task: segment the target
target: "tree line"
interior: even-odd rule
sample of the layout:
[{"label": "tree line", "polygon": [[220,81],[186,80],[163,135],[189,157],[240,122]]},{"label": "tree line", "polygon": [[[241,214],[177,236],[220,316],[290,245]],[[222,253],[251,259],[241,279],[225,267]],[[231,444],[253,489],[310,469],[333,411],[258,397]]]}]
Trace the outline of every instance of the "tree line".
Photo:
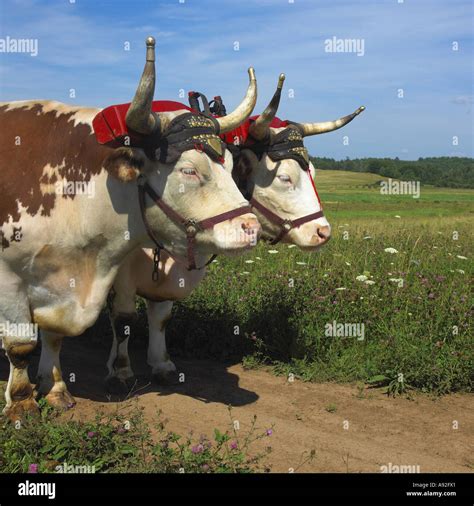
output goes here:
[{"label": "tree line", "polygon": [[474,159],[466,157],[438,157],[422,158],[412,161],[388,158],[369,158],[337,160],[323,157],[310,157],[316,169],[327,170],[341,170],[357,172],[368,172],[395,179],[410,181],[418,181],[422,184],[427,184],[441,187],[464,188],[474,188]]}]

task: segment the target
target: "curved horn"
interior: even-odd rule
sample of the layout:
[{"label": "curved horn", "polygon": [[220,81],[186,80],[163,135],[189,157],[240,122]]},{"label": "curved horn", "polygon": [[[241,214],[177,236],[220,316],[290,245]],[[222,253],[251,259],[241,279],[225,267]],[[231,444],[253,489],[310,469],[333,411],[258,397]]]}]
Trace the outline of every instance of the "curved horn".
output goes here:
[{"label": "curved horn", "polygon": [[269,104],[263,112],[251,125],[249,131],[253,138],[257,140],[263,140],[267,136],[269,129],[271,123],[275,117],[279,106],[281,96],[281,92],[285,78],[285,74],[281,73],[279,77],[277,88]]},{"label": "curved horn", "polygon": [[159,121],[157,115],[152,114],[152,103],[154,94],[155,82],[155,40],[152,36],[146,38],[146,63],[138,86],[132,102],[127,112],[125,120],[127,125],[130,129],[142,134],[149,134],[159,127]]},{"label": "curved horn", "polygon": [[341,118],[334,121],[323,122],[317,123],[291,123],[298,127],[301,131],[303,136],[308,136],[320,134],[330,132],[334,130],[338,129],[344,126],[351,121],[358,115],[365,110],[365,106],[360,106],[356,111],[351,114]]},{"label": "curved horn", "polygon": [[225,133],[231,131],[245,121],[251,114],[255,106],[257,98],[257,86],[254,69],[251,66],[248,70],[249,78],[249,84],[246,95],[243,100],[236,109],[229,114],[225,116],[217,118],[216,119],[220,127],[220,133]]}]

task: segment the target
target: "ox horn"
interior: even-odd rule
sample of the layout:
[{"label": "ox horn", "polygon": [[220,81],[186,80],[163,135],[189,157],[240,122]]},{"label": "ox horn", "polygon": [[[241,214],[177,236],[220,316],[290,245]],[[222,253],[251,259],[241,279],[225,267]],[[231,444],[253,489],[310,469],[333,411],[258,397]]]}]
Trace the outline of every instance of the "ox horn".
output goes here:
[{"label": "ox horn", "polygon": [[236,109],[226,116],[216,118],[220,127],[220,133],[226,133],[236,128],[248,118],[252,112],[255,106],[257,98],[257,86],[254,69],[251,66],[248,70],[249,78],[249,84],[246,95],[243,100]]},{"label": "ox horn", "polygon": [[146,61],[142,75],[133,100],[127,112],[125,120],[127,125],[130,129],[142,134],[149,135],[159,127],[159,120],[158,116],[152,113],[152,103],[154,94],[155,82],[155,40],[152,36],[146,38]]},{"label": "ox horn", "polygon": [[257,140],[263,140],[268,134],[270,125],[276,115],[279,105],[281,96],[281,92],[285,78],[285,74],[281,73],[279,77],[277,88],[269,104],[263,112],[251,125],[249,131],[253,138]]},{"label": "ox horn", "polygon": [[291,123],[297,126],[301,131],[303,136],[308,136],[320,134],[330,132],[334,130],[338,129],[344,126],[354,119],[358,115],[365,110],[365,106],[360,106],[356,111],[349,115],[343,117],[334,121],[323,122],[317,123]]}]

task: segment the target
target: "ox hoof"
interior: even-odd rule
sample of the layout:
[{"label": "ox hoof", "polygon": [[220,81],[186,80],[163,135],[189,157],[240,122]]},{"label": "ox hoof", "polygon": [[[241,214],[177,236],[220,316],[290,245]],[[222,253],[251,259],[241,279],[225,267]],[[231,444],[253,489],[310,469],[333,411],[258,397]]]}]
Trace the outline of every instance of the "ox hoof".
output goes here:
[{"label": "ox hoof", "polygon": [[13,402],[9,407],[5,407],[3,413],[10,421],[14,423],[18,421],[22,421],[29,417],[40,417],[40,410],[38,404],[34,398],[28,398],[23,400]]},{"label": "ox hoof", "polygon": [[152,374],[153,381],[159,385],[168,386],[176,385],[180,384],[178,371],[157,371]]},{"label": "ox hoof", "polygon": [[76,402],[72,395],[67,391],[60,391],[56,392],[51,392],[46,395],[45,398],[48,404],[56,409],[63,411],[70,409],[76,405]]},{"label": "ox hoof", "polygon": [[112,394],[119,395],[126,395],[130,393],[136,381],[134,377],[127,378],[125,380],[115,376],[112,376],[105,379],[105,386],[107,391]]}]

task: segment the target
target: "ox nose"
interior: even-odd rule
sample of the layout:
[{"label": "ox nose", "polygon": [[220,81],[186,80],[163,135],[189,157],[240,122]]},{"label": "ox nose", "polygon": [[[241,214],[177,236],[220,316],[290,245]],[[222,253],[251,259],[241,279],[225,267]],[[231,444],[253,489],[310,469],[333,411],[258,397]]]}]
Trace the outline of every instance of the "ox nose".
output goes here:
[{"label": "ox nose", "polygon": [[241,225],[242,229],[246,235],[256,235],[258,238],[261,232],[261,226],[256,217],[252,215],[244,215],[243,217],[243,221]]},{"label": "ox nose", "polygon": [[320,239],[319,243],[320,245],[324,244],[330,239],[331,235],[331,230],[329,226],[321,226],[317,228],[317,234]]}]

